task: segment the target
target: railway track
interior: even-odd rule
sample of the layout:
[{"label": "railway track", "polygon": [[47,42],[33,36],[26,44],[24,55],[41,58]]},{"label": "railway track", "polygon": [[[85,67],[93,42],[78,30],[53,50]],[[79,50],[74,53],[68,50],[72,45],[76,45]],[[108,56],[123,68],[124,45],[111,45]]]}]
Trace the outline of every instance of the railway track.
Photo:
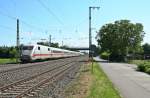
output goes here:
[{"label": "railway track", "polygon": [[52,69],[56,66],[58,66],[66,64],[67,62],[71,62],[76,60],[78,59],[67,58],[69,59],[63,59],[60,61],[59,59],[57,63],[56,61],[52,63],[53,62],[49,63],[44,63],[43,65],[39,65],[38,63],[38,65],[34,65],[31,67],[26,67],[14,69],[8,70],[0,73],[0,87],[4,86],[13,82],[15,82],[22,79],[33,76],[40,73],[44,72],[50,69]]},{"label": "railway track", "polygon": [[25,79],[20,80],[16,82],[10,84],[2,87],[0,89],[0,98],[20,98],[28,96],[34,96],[36,93],[47,85],[51,84],[52,83],[58,79],[65,74],[68,70],[72,69],[77,66],[73,66],[78,62],[72,61],[71,62],[65,63],[60,66],[53,67],[52,69],[46,71],[39,74],[37,74],[33,76],[29,77]]},{"label": "railway track", "polygon": [[[51,63],[62,62],[60,61],[70,60],[70,58],[64,58],[66,59],[61,59],[50,61],[42,62],[40,62],[36,63],[38,62],[34,63],[22,64],[10,64],[0,65],[0,73],[11,72],[9,71],[19,70],[24,68],[35,67],[40,66],[47,65]],[[77,57],[73,57],[71,58],[75,58]]]}]

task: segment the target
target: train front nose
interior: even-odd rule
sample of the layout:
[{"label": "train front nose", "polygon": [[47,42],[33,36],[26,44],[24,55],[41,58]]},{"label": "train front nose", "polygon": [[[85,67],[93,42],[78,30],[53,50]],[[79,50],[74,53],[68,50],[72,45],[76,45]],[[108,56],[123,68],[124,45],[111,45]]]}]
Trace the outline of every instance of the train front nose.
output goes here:
[{"label": "train front nose", "polygon": [[30,61],[31,61],[31,57],[28,55],[21,55],[21,61],[24,61],[22,62],[27,61],[25,62]]},{"label": "train front nose", "polygon": [[21,56],[21,61],[25,62],[23,61],[28,62],[26,61],[31,61],[31,55],[30,57],[31,51],[29,50],[23,50]]},{"label": "train front nose", "polygon": [[24,61],[22,62],[27,61],[31,61],[31,55],[33,48],[33,46],[24,46],[22,47],[21,56],[21,61]]}]

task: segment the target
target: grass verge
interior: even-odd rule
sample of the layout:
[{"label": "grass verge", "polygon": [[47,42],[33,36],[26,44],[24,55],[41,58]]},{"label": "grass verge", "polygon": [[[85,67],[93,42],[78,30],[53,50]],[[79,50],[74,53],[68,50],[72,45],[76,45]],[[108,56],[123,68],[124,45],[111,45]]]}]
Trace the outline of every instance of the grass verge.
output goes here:
[{"label": "grass verge", "polygon": [[97,63],[94,63],[94,67],[93,70],[94,68],[92,75],[93,79],[92,82],[92,86],[90,88],[90,92],[88,97],[86,98],[121,98],[118,92],[114,87],[113,85],[108,78],[101,68],[99,66]]},{"label": "grass verge", "polygon": [[131,64],[136,64],[136,65],[146,62],[150,62],[150,60],[131,60],[127,62]]},{"label": "grass verge", "polygon": [[67,96],[64,98],[121,98],[118,92],[114,87],[113,85],[102,70],[97,63],[94,63],[93,72],[92,74],[91,71],[91,65],[89,64],[90,65],[85,65],[81,67],[81,70],[79,75],[76,80],[72,83],[71,84],[67,89],[66,92],[65,92]]},{"label": "grass verge", "polygon": [[6,58],[0,58],[0,64],[5,64],[12,63],[16,63],[16,59],[12,58],[14,59]]}]

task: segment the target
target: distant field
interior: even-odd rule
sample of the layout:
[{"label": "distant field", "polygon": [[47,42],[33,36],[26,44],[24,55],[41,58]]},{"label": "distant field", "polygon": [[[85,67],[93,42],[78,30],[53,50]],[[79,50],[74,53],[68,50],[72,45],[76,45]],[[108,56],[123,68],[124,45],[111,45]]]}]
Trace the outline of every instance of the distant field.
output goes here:
[{"label": "distant field", "polygon": [[13,59],[7,58],[0,58],[0,64],[4,64],[11,63],[16,63],[16,59],[14,57]]}]

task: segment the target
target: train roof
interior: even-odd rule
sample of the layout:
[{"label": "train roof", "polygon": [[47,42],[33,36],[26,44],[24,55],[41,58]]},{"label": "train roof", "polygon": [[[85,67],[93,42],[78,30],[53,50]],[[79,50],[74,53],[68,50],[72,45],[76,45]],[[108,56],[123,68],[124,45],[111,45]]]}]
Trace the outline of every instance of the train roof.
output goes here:
[{"label": "train roof", "polygon": [[37,46],[48,47],[53,50],[60,51],[68,52],[77,53],[82,53],[80,52],[72,51],[64,49],[56,48],[47,46],[35,44],[31,44],[27,45],[22,45],[25,46]]}]

